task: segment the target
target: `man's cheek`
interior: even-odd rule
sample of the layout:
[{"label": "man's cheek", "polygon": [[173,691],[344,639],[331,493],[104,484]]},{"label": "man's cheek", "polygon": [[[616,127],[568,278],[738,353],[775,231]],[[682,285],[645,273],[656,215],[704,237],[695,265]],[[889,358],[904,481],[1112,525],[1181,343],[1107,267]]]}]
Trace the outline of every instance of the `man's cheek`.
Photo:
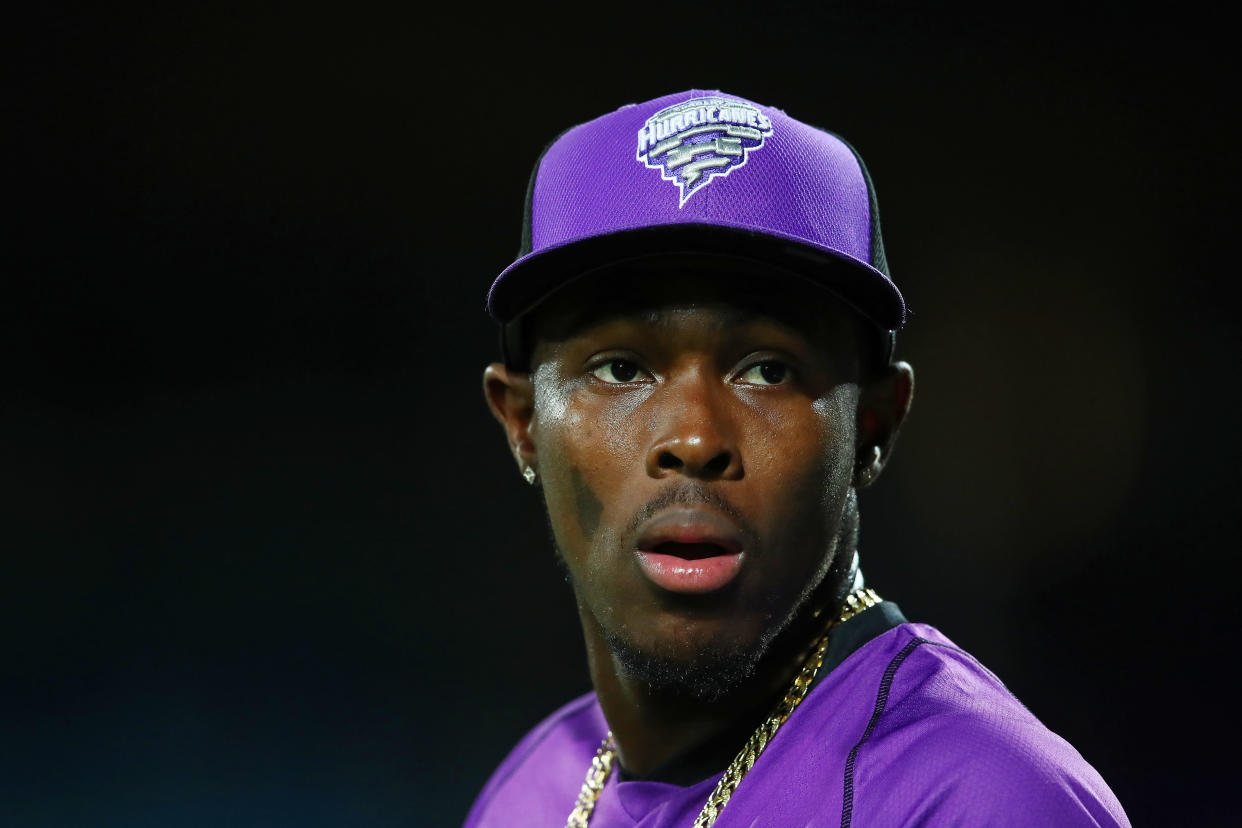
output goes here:
[{"label": "man's cheek", "polygon": [[592,489],[581,469],[577,467],[571,467],[569,475],[569,484],[572,492],[575,511],[579,530],[583,539],[588,542],[595,536],[603,510],[603,502]]}]

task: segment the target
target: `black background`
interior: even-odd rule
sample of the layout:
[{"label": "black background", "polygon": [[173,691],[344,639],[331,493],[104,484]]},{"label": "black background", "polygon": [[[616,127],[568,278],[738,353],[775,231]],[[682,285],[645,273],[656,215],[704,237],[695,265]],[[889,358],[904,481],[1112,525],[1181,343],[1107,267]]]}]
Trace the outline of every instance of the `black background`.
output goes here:
[{"label": "black background", "polygon": [[457,825],[489,771],[530,724],[588,685],[571,599],[553,562],[536,494],[522,483],[481,400],[479,376],[496,343],[481,303],[489,281],[514,255],[528,166],[559,130],[624,104],[690,88],[723,88],[844,134],[862,151],[877,183],[890,262],[913,312],[898,349],[918,371],[917,403],[893,465],[863,502],[863,560],[871,584],[981,657],[1032,710],[1097,766],[1139,825],[1227,821],[1239,768],[1232,715],[1239,440],[1234,246],[1239,160],[1228,118],[1237,106],[1230,30],[1194,6],[1004,7],[880,2],[861,4],[619,4],[605,12],[582,7],[203,5],[38,4],[9,25],[5,237],[0,284],[0,561],[0,821],[15,825]]}]

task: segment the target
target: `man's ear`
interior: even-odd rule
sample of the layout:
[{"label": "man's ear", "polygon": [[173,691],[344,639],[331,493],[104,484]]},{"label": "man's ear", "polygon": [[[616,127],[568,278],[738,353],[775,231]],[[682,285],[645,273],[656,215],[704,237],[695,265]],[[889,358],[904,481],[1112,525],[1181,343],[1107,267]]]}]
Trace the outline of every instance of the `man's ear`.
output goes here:
[{"label": "man's ear", "polygon": [[512,370],[499,363],[492,363],[484,370],[483,381],[485,398],[492,413],[504,430],[510,450],[522,473],[529,469],[537,469],[535,444],[532,438],[530,429],[534,406],[533,386],[529,374]]},{"label": "man's ear", "polygon": [[913,369],[907,362],[899,361],[891,364],[862,386],[859,400],[855,457],[854,486],[860,489],[869,485],[877,478],[890,457],[900,429],[910,409],[914,388]]}]

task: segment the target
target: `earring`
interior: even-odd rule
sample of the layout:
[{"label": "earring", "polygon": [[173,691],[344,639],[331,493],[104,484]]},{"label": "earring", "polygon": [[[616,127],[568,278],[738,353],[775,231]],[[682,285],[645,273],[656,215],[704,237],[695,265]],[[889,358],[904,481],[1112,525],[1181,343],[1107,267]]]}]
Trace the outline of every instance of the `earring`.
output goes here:
[{"label": "earring", "polygon": [[877,446],[872,446],[872,457],[866,465],[860,467],[858,471],[858,479],[857,488],[865,487],[871,484],[879,473],[880,467],[881,449]]},{"label": "earring", "polygon": [[535,484],[537,477],[537,473],[530,465],[525,465],[522,470],[522,474],[527,483],[533,486]]}]

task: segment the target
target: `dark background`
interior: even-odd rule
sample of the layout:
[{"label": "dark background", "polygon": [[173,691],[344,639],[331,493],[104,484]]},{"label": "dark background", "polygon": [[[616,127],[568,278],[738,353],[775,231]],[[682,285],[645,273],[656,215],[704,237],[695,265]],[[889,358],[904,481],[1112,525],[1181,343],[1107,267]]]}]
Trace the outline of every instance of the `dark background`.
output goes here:
[{"label": "dark background", "polygon": [[879,2],[862,4],[619,4],[610,11],[454,4],[435,9],[169,3],[144,9],[44,2],[8,25],[6,200],[0,302],[0,822],[24,826],[377,826],[458,824],[489,771],[531,723],[588,686],[572,602],[553,562],[536,494],[522,483],[481,400],[479,378],[496,342],[482,306],[486,286],[517,250],[521,199],[535,154],[559,130],[624,104],[691,87],[724,88],[845,134],[864,154],[877,183],[891,267],[914,312],[897,348],[918,370],[917,404],[890,472],[863,499],[863,559],[871,584],[981,657],[1030,708],[1102,771],[1137,824],[1224,823],[1233,812],[1239,762],[1231,716],[1239,447],[1234,241],[1240,163],[1228,117],[1237,105],[1230,30],[1189,3],[1146,12],[1131,4],[1029,8]]}]

